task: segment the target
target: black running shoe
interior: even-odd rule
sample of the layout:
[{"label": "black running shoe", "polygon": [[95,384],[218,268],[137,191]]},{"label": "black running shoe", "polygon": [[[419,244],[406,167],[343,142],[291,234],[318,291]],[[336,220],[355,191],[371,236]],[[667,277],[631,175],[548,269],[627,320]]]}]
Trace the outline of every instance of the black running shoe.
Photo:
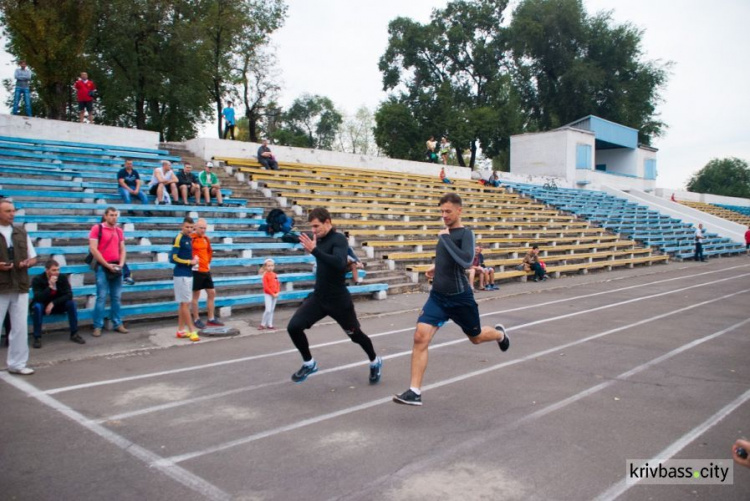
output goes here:
[{"label": "black running shoe", "polygon": [[377,357],[374,364],[370,364],[370,371],[369,380],[371,384],[376,384],[380,381],[382,370],[383,362],[381,358]]},{"label": "black running shoe", "polygon": [[508,335],[503,325],[501,324],[496,324],[494,329],[501,331],[504,335],[503,339],[498,342],[500,349],[504,352],[508,350],[510,345],[510,340]]},{"label": "black running shoe", "polygon": [[317,362],[314,362],[312,366],[307,366],[303,364],[301,368],[291,376],[292,381],[296,383],[300,383],[304,381],[312,374],[318,371]]},{"label": "black running shoe", "polygon": [[416,394],[410,389],[399,395],[394,395],[393,400],[395,402],[401,404],[416,406],[422,406],[421,395]]}]

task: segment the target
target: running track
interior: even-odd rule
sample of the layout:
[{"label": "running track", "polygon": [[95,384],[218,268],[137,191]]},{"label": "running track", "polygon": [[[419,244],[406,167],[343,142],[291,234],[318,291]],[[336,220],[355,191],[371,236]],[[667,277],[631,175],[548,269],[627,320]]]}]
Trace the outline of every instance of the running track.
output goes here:
[{"label": "running track", "polygon": [[666,272],[644,276],[638,272],[617,281],[597,281],[481,302],[480,309],[486,323],[504,322],[512,339],[511,349],[503,355],[495,344],[471,345],[453,324],[443,327],[432,343],[421,409],[392,404],[390,397],[408,387],[411,340],[416,312],[371,318],[362,323],[385,362],[382,384],[369,386],[363,353],[334,325],[315,326],[309,333],[321,371],[299,386],[288,381],[301,362],[284,332],[267,335],[53,365],[26,379],[0,372],[0,462],[3,499],[236,499],[240,500],[405,499],[750,499],[750,470],[734,468],[734,486],[633,486],[625,483],[626,458],[729,459],[731,445],[738,436],[750,436],[750,264],[742,257],[693,266],[671,265]]}]

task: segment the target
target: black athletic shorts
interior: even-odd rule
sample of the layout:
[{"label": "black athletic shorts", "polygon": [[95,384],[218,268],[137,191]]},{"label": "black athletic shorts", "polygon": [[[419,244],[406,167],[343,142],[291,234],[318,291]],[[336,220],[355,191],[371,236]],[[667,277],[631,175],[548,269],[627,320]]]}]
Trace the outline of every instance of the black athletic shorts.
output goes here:
[{"label": "black athletic shorts", "polygon": [[78,105],[79,112],[86,111],[90,113],[94,112],[93,111],[93,101],[80,101],[79,100]]},{"label": "black athletic shorts", "polygon": [[149,194],[154,195],[156,195],[159,184],[155,184],[149,188]]},{"label": "black athletic shorts", "polygon": [[419,323],[425,323],[433,326],[440,327],[450,320],[457,324],[467,336],[473,337],[481,334],[481,323],[478,306],[470,289],[465,292],[453,295],[446,295],[435,292],[431,292],[428,299],[423,308],[417,321]]},{"label": "black athletic shorts", "polygon": [[347,334],[351,335],[360,325],[356,315],[355,309],[350,295],[338,297],[333,297],[319,298],[314,292],[306,298],[290,320],[290,324],[298,322],[302,323],[304,330],[308,329],[316,323],[327,316],[332,317]]},{"label": "black athletic shorts", "polygon": [[212,280],[211,272],[205,272],[193,271],[193,284],[192,291],[199,291],[205,289],[214,289],[214,284]]}]

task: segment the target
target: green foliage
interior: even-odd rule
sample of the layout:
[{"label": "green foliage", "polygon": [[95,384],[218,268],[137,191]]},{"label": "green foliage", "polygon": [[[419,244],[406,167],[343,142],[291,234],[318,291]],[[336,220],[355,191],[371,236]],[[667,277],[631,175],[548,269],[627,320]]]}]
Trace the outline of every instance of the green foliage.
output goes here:
[{"label": "green foliage", "polygon": [[692,192],[746,198],[750,198],[750,169],[747,162],[735,157],[720,159],[714,159],[692,176],[687,184],[688,191]]},{"label": "green foliage", "polygon": [[549,130],[591,114],[638,129],[641,143],[650,144],[652,138],[661,134],[666,125],[656,118],[656,107],[659,101],[659,91],[666,82],[669,64],[661,65],[655,62],[642,61],[641,31],[629,24],[615,25],[609,12],[588,16],[580,0],[523,0],[514,12],[509,34],[514,62],[514,82],[520,93],[524,110],[531,119],[528,130]]},{"label": "green foliage", "polygon": [[[376,139],[380,148],[389,155],[400,158],[423,159],[424,141],[431,135],[438,137],[448,134],[460,165],[464,164],[463,151],[469,149],[471,153],[469,164],[474,167],[478,145],[488,152],[496,153],[508,143],[508,125],[519,121],[509,77],[506,58],[507,42],[502,28],[503,14],[508,2],[504,0],[459,0],[449,3],[444,10],[434,9],[430,23],[424,25],[405,18],[397,18],[389,24],[389,45],[379,64],[385,90],[402,90],[380,107],[386,108],[376,114]],[[405,136],[415,136],[414,126],[421,131],[420,139],[411,146],[404,145]],[[409,128],[402,131],[393,128],[400,122]],[[409,109],[410,118],[396,103]]]},{"label": "green foliage", "polygon": [[392,97],[387,101],[382,103],[375,113],[375,139],[379,148],[389,157],[411,160],[424,160],[426,149],[424,143],[428,137],[424,137],[419,123],[406,103],[400,102],[396,97]]},{"label": "green foliage", "polygon": [[337,111],[329,98],[316,95],[305,94],[294,101],[292,105],[283,115],[280,127],[273,133],[277,144],[289,146],[302,147],[331,150],[338,130],[343,120],[341,114]]},{"label": "green foliage", "polygon": [[0,0],[0,9],[9,52],[20,59],[26,59],[39,82],[37,92],[44,108],[43,115],[52,118],[65,118],[67,107],[73,108],[71,85],[80,71],[87,71],[100,90],[101,98],[97,103],[97,121],[106,124],[158,131],[163,140],[179,140],[193,136],[202,122],[211,117],[213,105],[220,116],[224,100],[242,81],[243,61],[267,42],[268,34],[283,24],[287,6],[281,0]]},{"label": "green foliage", "polygon": [[[379,63],[385,90],[394,91],[376,114],[376,140],[386,154],[399,158],[422,159],[422,145],[428,136],[448,135],[460,165],[464,149],[470,149],[469,166],[474,166],[478,147],[489,157],[508,157],[509,135],[555,128],[591,114],[638,129],[641,142],[648,144],[666,128],[656,115],[660,90],[666,82],[669,65],[642,61],[641,32],[629,24],[614,25],[608,12],[589,17],[580,0],[522,0],[515,9],[510,27],[504,24],[504,13],[508,5],[507,0],[453,0],[443,9],[434,10],[429,24],[421,24],[406,18],[396,18],[389,24],[389,44]],[[413,137],[415,128],[421,131],[413,146],[407,146],[400,137]]]},{"label": "green foliage", "polygon": [[7,51],[17,58],[26,60],[35,77],[34,83],[38,83],[33,89],[39,96],[41,107],[35,107],[37,115],[55,119],[67,118],[67,109],[72,108],[74,100],[71,87],[77,75],[86,68],[85,48],[90,36],[95,17],[95,0],[0,0],[0,18],[7,41],[6,46]]}]

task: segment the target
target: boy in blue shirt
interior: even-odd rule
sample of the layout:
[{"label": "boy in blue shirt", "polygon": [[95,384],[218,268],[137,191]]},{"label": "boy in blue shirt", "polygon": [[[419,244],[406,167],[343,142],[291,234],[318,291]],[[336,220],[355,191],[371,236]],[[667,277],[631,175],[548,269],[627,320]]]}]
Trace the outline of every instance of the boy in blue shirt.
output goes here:
[{"label": "boy in blue shirt", "polygon": [[192,218],[186,216],[183,221],[181,232],[175,238],[170,254],[170,262],[175,264],[173,275],[175,299],[178,304],[178,330],[176,334],[176,338],[188,338],[192,341],[200,341],[197,330],[193,323],[190,307],[192,301],[193,267],[198,265],[198,257],[193,257],[192,240],[190,236],[194,228],[194,222]]},{"label": "boy in blue shirt", "polygon": [[230,101],[225,109],[221,112],[226,122],[223,139],[226,139],[228,134],[231,134],[231,139],[235,141],[234,131],[236,123],[235,118],[235,111],[233,107],[233,103]]}]

